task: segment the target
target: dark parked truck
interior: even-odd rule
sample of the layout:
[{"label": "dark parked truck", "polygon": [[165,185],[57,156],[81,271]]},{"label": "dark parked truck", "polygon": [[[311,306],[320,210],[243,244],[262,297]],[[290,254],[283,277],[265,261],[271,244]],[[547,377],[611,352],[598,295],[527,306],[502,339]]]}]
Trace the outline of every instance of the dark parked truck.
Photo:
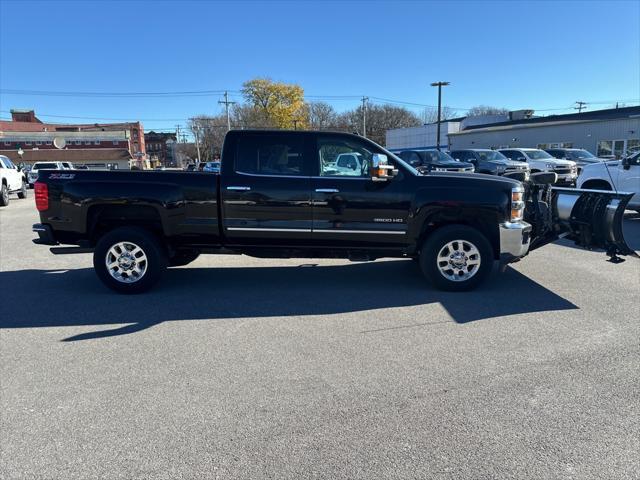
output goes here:
[{"label": "dark parked truck", "polygon": [[[159,278],[166,267],[186,265],[202,254],[242,254],[265,258],[346,258],[360,262],[385,257],[415,258],[427,278],[438,288],[458,291],[473,288],[488,276],[496,260],[504,264],[521,259],[531,250],[567,234],[586,247],[604,248],[613,259],[633,253],[625,243],[622,233],[622,215],[630,195],[607,192],[551,188],[544,173],[535,183],[488,175],[441,172],[422,174],[396,156],[368,140],[351,134],[321,132],[253,131],[229,131],[224,142],[220,176],[204,172],[157,171],[40,171],[34,190],[41,223],[33,226],[39,237],[33,242],[52,246],[53,254],[93,252],[95,272],[106,285],[119,292],[132,293],[148,290]],[[358,159],[351,166],[337,166],[337,160],[348,155]]]}]

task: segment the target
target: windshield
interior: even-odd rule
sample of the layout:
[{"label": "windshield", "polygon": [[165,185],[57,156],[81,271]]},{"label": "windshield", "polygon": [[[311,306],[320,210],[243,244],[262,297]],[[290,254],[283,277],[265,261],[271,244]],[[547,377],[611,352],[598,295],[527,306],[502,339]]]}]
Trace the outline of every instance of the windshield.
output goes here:
[{"label": "windshield", "polygon": [[479,155],[480,159],[484,161],[503,160],[509,160],[503,154],[497,151],[478,151],[477,154]]},{"label": "windshield", "polygon": [[57,164],[53,163],[36,163],[33,168],[34,169],[38,170],[39,169],[58,169]]},{"label": "windshield", "polygon": [[435,150],[430,150],[428,151],[422,151],[418,152],[421,157],[425,163],[450,162],[458,162],[449,155],[441,151]]},{"label": "windshield", "polygon": [[596,156],[585,150],[575,150],[573,151],[569,151],[568,154],[568,158],[573,159],[593,159],[597,158]]},{"label": "windshield", "polygon": [[554,159],[551,155],[544,151],[540,150],[527,150],[525,152],[528,157],[528,158],[536,160],[539,159]]}]

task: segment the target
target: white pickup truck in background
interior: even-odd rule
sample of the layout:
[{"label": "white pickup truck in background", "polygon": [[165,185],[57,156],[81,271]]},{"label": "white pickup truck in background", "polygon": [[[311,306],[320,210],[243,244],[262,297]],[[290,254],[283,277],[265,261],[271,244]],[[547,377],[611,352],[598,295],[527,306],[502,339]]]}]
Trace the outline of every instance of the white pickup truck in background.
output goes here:
[{"label": "white pickup truck in background", "polygon": [[0,155],[0,206],[6,206],[9,202],[9,195],[12,193],[17,193],[19,198],[26,198],[27,192],[27,182],[23,172],[18,169],[7,156]]},{"label": "white pickup truck in background", "polygon": [[604,161],[589,165],[584,166],[577,180],[577,188],[583,189],[606,190],[612,190],[620,192],[628,192],[634,194],[627,207],[640,213],[640,150],[621,160]]}]

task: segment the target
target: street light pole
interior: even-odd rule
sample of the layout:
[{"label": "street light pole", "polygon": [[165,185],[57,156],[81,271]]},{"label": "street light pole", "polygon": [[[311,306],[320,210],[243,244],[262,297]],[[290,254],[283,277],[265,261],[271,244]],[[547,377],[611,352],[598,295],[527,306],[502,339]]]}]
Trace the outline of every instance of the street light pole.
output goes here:
[{"label": "street light pole", "polygon": [[436,82],[429,84],[433,87],[438,87],[438,103],[437,126],[437,130],[436,147],[439,152],[440,149],[440,142],[441,134],[440,136],[441,128],[441,92],[442,86],[450,85],[450,82],[438,81],[440,82]]}]

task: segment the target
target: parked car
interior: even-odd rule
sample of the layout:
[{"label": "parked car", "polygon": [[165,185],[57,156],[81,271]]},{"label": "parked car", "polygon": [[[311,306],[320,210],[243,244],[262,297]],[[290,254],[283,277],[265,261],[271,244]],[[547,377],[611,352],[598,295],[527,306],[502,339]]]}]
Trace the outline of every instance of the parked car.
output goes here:
[{"label": "parked car", "polygon": [[544,150],[555,158],[570,160],[576,162],[579,175],[584,166],[605,161],[606,159],[597,157],[587,150],[570,148],[549,148]]},{"label": "parked car", "polygon": [[26,198],[27,192],[27,182],[24,174],[19,168],[15,166],[9,158],[3,155],[0,155],[0,206],[7,206],[9,203],[9,194],[16,193],[20,199]]},{"label": "parked car", "polygon": [[38,178],[38,174],[39,170],[61,170],[65,169],[63,166],[62,162],[36,162],[32,167],[29,173],[28,177],[28,181],[29,187],[33,187]]},{"label": "parked car", "polygon": [[487,149],[466,149],[451,151],[450,154],[455,160],[473,163],[476,173],[482,173],[494,175],[502,175],[514,173],[524,173],[525,180],[528,180],[530,171],[528,164],[510,160],[499,151]]},{"label": "parked car", "polygon": [[635,210],[640,214],[640,152],[637,152],[621,160],[597,162],[584,167],[577,181],[577,187],[585,189],[606,190],[611,190],[634,193],[630,201],[628,207]]},{"label": "parked car", "polygon": [[[524,189],[523,184],[510,178],[432,171],[426,176],[380,146],[360,136],[336,132],[230,130],[223,145],[221,174],[214,176],[176,172],[93,171],[41,172],[34,190],[41,223],[33,226],[39,237],[34,242],[53,246],[54,254],[92,252],[95,271],[102,282],[118,292],[135,293],[150,289],[167,266],[187,265],[202,253],[237,253],[263,258],[317,257],[346,258],[361,261],[384,257],[415,258],[426,276],[436,288],[455,291],[470,290],[487,278],[496,260],[505,265],[564,235],[579,240],[584,247],[605,248],[610,256],[636,254],[625,243],[622,231],[622,214],[631,195],[570,189],[552,189],[538,173]],[[328,167],[336,152],[356,154],[371,167],[358,177]],[[597,203],[607,208],[592,209],[582,207]]]},{"label": "parked car", "polygon": [[441,172],[458,172],[473,173],[475,169],[473,164],[466,162],[457,161],[449,155],[447,153],[433,149],[426,149],[424,150],[407,150],[397,153],[399,157],[422,173],[427,173],[432,171]]},{"label": "parked car", "polygon": [[220,161],[209,161],[211,162],[206,162],[206,163],[203,169],[204,172],[216,173],[220,173],[220,168],[221,166]]},{"label": "parked car", "polygon": [[515,161],[525,162],[529,165],[531,173],[546,172],[552,172],[557,174],[558,179],[556,183],[559,185],[574,185],[577,178],[577,166],[575,162],[567,160],[557,159],[553,157],[543,150],[530,148],[511,148],[509,149],[500,149],[499,151],[508,158]]}]

